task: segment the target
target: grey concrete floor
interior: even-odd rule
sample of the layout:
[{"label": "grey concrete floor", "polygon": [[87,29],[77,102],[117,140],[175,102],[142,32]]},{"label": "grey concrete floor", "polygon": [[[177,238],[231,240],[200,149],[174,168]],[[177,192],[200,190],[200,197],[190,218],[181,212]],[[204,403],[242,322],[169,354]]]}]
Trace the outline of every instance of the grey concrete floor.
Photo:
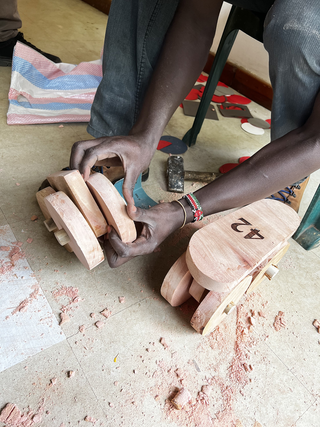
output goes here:
[{"label": "grey concrete floor", "polygon": [[[42,222],[43,218],[35,199],[38,186],[47,175],[67,165],[71,146],[75,141],[88,138],[85,124],[45,125],[11,126],[6,125],[7,98],[10,81],[10,69],[0,68],[0,227],[11,231],[25,254],[25,268],[40,288],[46,304],[43,309],[54,324],[47,334],[57,333],[54,344],[38,345],[32,356],[22,348],[32,344],[33,336],[29,331],[30,311],[17,313],[14,318],[21,329],[19,361],[15,362],[17,354],[6,358],[10,365],[0,373],[0,410],[9,402],[16,404],[25,414],[28,410],[41,414],[41,421],[33,424],[43,427],[86,426],[95,421],[95,426],[267,427],[320,427],[320,376],[319,372],[320,336],[311,323],[319,317],[320,273],[320,249],[306,252],[294,240],[280,266],[281,271],[272,282],[263,282],[254,294],[243,298],[238,313],[234,312],[210,336],[202,337],[191,328],[189,321],[196,305],[190,301],[177,308],[172,308],[160,295],[161,284],[170,267],[185,249],[194,227],[188,226],[172,236],[153,254],[135,259],[118,269],[112,271],[105,262],[89,272],[78,261],[73,254],[66,252],[45,229]],[[103,44],[106,16],[79,0],[19,0],[25,38],[43,49],[60,56],[64,62],[76,63],[98,59]],[[269,130],[262,136],[249,135],[242,130],[238,119],[224,119],[219,114],[219,123],[206,120],[196,145],[184,153],[185,169],[216,171],[225,162],[236,162],[240,156],[251,155],[270,140]],[[144,185],[145,191],[155,200],[173,200],[176,196],[166,191],[165,172],[167,155],[158,151],[152,161],[150,178]],[[166,128],[166,134],[181,138],[191,125],[193,118],[185,117],[179,107]],[[184,411],[174,410],[168,401],[173,392],[183,386],[188,387],[193,397],[192,404]],[[252,331],[240,345],[237,336],[251,310],[264,312],[266,317],[258,317]],[[302,217],[320,181],[320,171],[311,176],[300,210]],[[17,342],[10,342],[3,304],[0,313],[0,353],[8,343],[15,349]],[[0,277],[1,300],[5,300],[17,282],[16,278]],[[248,107],[255,117],[266,119],[270,117],[270,112],[252,102]],[[277,332],[272,325],[279,311],[285,312],[286,326]],[[58,327],[62,305],[70,304],[70,321]],[[73,302],[63,291],[71,288],[80,298]],[[254,369],[247,372],[240,367],[245,360]],[[210,385],[209,396],[199,393],[204,385]],[[107,320],[100,313],[106,307],[112,312]],[[159,341],[161,337],[165,338],[169,348],[164,348]],[[99,330],[95,325],[98,319],[106,324]],[[17,295],[18,303],[25,297],[22,291]],[[189,183],[186,192],[198,187]],[[31,215],[38,215],[38,221],[31,222]],[[118,302],[120,295],[125,297],[125,303]],[[74,377],[67,377],[70,370],[75,372]],[[85,324],[84,334],[78,330]]]}]

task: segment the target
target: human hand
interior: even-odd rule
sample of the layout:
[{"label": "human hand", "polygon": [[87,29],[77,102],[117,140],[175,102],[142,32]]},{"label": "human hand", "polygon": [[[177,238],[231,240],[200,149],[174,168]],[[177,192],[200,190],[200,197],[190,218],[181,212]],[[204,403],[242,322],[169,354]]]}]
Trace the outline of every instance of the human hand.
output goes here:
[{"label": "human hand", "polygon": [[139,175],[148,168],[156,147],[156,143],[142,134],[134,135],[110,137],[104,137],[96,139],[76,142],[72,148],[70,160],[70,169],[78,169],[86,181],[89,177],[91,168],[95,165],[100,166],[104,165],[109,166],[116,166],[123,165],[125,175],[123,187],[123,194],[128,206],[134,206],[133,193],[134,187]]},{"label": "human hand", "polygon": [[183,224],[184,218],[184,213],[178,203],[171,203],[159,204],[147,210],[134,207],[135,206],[128,207],[128,213],[131,219],[142,224],[142,229],[139,235],[135,241],[131,243],[123,243],[113,228],[109,226],[108,234],[104,244],[105,253],[110,267],[114,268],[119,266],[139,255],[144,255],[153,252],[169,235]]}]

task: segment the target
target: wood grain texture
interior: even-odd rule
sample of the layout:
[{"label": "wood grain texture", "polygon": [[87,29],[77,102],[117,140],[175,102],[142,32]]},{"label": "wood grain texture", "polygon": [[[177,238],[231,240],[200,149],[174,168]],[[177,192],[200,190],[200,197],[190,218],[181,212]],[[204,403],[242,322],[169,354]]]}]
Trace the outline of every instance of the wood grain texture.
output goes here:
[{"label": "wood grain texture", "polygon": [[36,193],[36,198],[39,206],[45,218],[45,220],[49,220],[51,217],[49,213],[45,204],[44,199],[49,195],[55,193],[55,190],[51,187],[47,187],[41,190]]},{"label": "wood grain texture", "polygon": [[[186,263],[193,278],[203,287],[218,292],[226,292],[231,290],[246,276],[252,273],[260,263],[267,259],[270,255],[281,248],[284,243],[295,231],[299,225],[300,219],[296,212],[289,207],[276,201],[264,199],[233,212],[197,231],[191,238],[186,254]],[[248,238],[254,229],[258,230],[263,239],[253,234],[253,238]],[[242,218],[247,221],[250,225],[243,224]]]},{"label": "wood grain texture", "polygon": [[193,279],[188,269],[184,252],[178,259],[171,268],[165,277],[161,289],[161,294],[173,307],[181,305],[191,297],[189,290],[191,284]]},{"label": "wood grain texture", "polygon": [[62,191],[73,201],[80,211],[97,237],[99,237],[107,233],[107,223],[98,206],[86,185],[81,175],[78,170],[72,170],[70,171],[62,171],[49,175],[47,178],[51,186],[57,191]]},{"label": "wood grain texture", "polygon": [[[37,201],[42,212],[45,218],[45,219],[44,223],[49,232],[53,232],[53,231],[57,230],[56,226],[45,204],[45,200],[44,199],[49,195],[55,193],[55,190],[51,187],[47,187],[37,192],[36,195]],[[63,247],[69,252],[73,252],[73,250],[69,244],[67,244]]]},{"label": "wood grain texture", "polygon": [[291,244],[284,244],[282,248],[274,255],[272,256],[270,260],[269,259],[261,269],[259,265],[260,271],[258,271],[258,273],[254,272],[252,282],[246,292],[249,293],[253,292],[260,284],[260,283],[266,279],[265,273],[269,267],[269,266],[278,264],[287,251],[290,245]]},{"label": "wood grain texture", "polygon": [[69,244],[79,260],[86,268],[90,270],[96,266],[104,260],[104,256],[102,250],[96,237],[92,230],[84,218],[79,210],[69,197],[61,191],[59,191],[48,196],[44,199],[47,209],[59,230],[64,230],[68,235],[70,240]]},{"label": "wood grain texture", "polygon": [[87,181],[87,186],[93,195],[105,217],[108,223],[115,229],[122,241],[127,242],[125,243],[132,242],[136,239],[136,230],[134,222],[129,217],[126,210],[126,204],[124,200],[120,195],[114,186],[103,174],[97,173],[91,175]]},{"label": "wood grain texture", "polygon": [[203,300],[194,314],[190,322],[192,327],[200,334],[206,335],[213,331],[218,324],[224,320],[228,316],[225,312],[226,307],[232,302],[236,305],[248,288],[252,279],[252,276],[247,276],[230,292],[221,293],[210,291]]},{"label": "wood grain texture", "polygon": [[193,279],[192,283],[189,289],[189,292],[192,297],[197,301],[200,302],[202,299],[207,290],[200,285],[198,285],[200,284]]}]

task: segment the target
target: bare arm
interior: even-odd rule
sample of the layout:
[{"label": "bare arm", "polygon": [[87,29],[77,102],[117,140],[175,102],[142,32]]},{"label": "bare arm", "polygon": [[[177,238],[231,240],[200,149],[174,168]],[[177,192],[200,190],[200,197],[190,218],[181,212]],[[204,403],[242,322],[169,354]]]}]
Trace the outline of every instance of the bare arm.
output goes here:
[{"label": "bare arm", "polygon": [[[73,147],[70,162],[71,169],[79,169],[86,179],[89,175],[90,169],[96,163],[112,158],[119,157],[125,169],[125,178],[123,193],[129,205],[133,205],[132,191],[139,174],[148,167],[155,151],[159,140],[165,127],[175,110],[188,93],[202,70],[207,58],[215,32],[217,20],[223,0],[181,0],[172,23],[169,29],[155,70],[153,75],[138,119],[128,136],[118,136],[78,142]],[[107,164],[112,164],[110,159]]]},{"label": "bare arm", "polygon": [[[269,196],[273,193],[305,177],[320,168],[320,92],[316,99],[312,114],[305,125],[270,143],[260,150],[248,160],[217,180],[195,192],[205,215],[211,214],[229,209],[246,205]],[[156,206],[147,211],[140,209],[129,209],[130,216],[136,221],[143,222],[144,226],[140,236],[134,243],[125,245],[112,229],[109,235],[109,240],[105,246],[109,264],[113,267],[119,266],[135,256],[152,252],[167,236],[182,225],[184,218],[183,209],[176,203],[172,202]],[[192,221],[192,211],[183,198],[181,202],[185,207],[187,214],[187,222]]]}]

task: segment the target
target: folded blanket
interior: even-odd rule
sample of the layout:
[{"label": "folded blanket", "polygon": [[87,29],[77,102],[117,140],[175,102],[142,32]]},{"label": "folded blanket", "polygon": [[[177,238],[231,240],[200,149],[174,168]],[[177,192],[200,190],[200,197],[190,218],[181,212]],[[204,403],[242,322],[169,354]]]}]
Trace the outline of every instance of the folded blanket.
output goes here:
[{"label": "folded blanket", "polygon": [[89,122],[91,106],[98,86],[102,78],[102,59],[90,62],[83,62],[78,65],[64,63],[56,64],[29,47],[18,42],[15,48],[12,66],[11,83],[9,93],[9,106],[7,117],[7,124],[30,124],[72,122]]}]

